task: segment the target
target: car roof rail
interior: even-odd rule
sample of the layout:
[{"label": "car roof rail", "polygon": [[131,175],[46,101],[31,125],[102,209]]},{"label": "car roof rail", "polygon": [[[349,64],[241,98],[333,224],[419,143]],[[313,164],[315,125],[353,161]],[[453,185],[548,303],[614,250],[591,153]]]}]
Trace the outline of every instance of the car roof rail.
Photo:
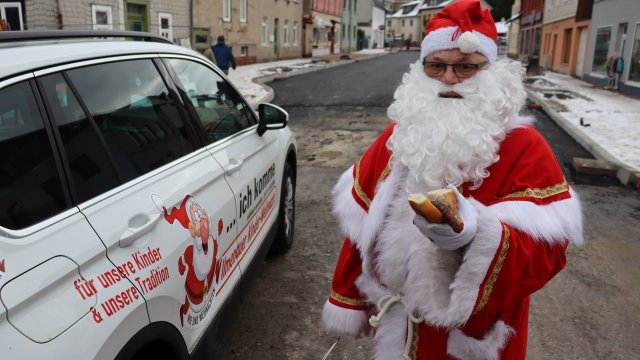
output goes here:
[{"label": "car roof rail", "polygon": [[0,32],[0,43],[7,42],[35,41],[48,40],[55,40],[81,38],[112,38],[116,37],[123,38],[128,38],[154,42],[160,42],[170,44],[174,44],[173,42],[159,35],[146,32],[128,31],[96,30],[29,30],[25,31],[4,31]]}]

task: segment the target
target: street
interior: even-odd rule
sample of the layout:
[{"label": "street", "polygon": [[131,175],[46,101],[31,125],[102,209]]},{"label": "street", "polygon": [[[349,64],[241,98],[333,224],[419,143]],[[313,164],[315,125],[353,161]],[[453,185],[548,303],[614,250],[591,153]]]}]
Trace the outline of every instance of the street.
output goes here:
[{"label": "street", "polygon": [[[216,350],[220,359],[321,359],[336,339],[323,331],[320,321],[322,306],[330,292],[333,269],[343,240],[331,212],[330,192],[339,175],[357,159],[388,123],[386,110],[409,63],[418,57],[418,52],[400,52],[394,54],[318,71],[270,83],[276,94],[274,102],[289,112],[291,126],[296,134],[299,150],[296,207],[295,242],[289,254],[278,257],[268,257],[261,267],[260,274],[246,291],[243,301],[232,321],[224,327],[222,340]],[[582,198],[586,246],[568,248],[567,267],[544,288],[532,296],[529,328],[528,359],[637,359],[640,347],[637,337],[640,321],[640,274],[637,270],[640,246],[640,194],[619,184],[616,179],[575,174],[570,165],[573,157],[592,157],[589,153],[574,141],[540,110],[523,109],[537,119],[535,126],[545,137],[555,153],[569,183]],[[348,339],[342,338],[328,359],[364,360],[369,358],[370,339]]]}]

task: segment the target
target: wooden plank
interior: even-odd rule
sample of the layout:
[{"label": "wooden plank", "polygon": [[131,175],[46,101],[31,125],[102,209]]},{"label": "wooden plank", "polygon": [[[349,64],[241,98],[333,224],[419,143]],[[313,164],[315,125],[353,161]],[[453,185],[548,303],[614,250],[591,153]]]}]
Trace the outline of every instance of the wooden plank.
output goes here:
[{"label": "wooden plank", "polygon": [[617,168],[612,164],[606,161],[602,160],[581,158],[573,158],[572,164],[576,172],[584,174],[593,175],[599,175],[616,176]]}]

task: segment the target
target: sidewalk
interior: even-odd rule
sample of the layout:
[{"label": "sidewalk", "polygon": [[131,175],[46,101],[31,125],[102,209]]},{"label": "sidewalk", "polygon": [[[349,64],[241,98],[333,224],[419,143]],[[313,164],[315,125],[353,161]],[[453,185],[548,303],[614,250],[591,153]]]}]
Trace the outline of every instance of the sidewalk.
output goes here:
[{"label": "sidewalk", "polygon": [[623,184],[639,188],[640,170],[640,100],[595,87],[591,84],[567,75],[547,71],[541,76],[528,77],[526,81],[526,89],[531,101],[540,105],[552,119],[597,159],[607,161],[617,168],[616,175]]},{"label": "sidewalk", "polygon": [[[610,163],[617,169],[616,175],[623,184],[640,188],[640,100],[595,87],[591,84],[565,75],[546,71],[543,75],[526,78],[526,89],[531,101],[540,105],[553,120],[596,158]],[[256,107],[259,103],[272,101],[274,97],[273,89],[263,83],[277,79],[349,63],[391,53],[387,50],[377,49],[352,53],[349,58],[342,58],[341,54],[286,60],[241,66],[230,72],[229,77],[252,106]]]}]

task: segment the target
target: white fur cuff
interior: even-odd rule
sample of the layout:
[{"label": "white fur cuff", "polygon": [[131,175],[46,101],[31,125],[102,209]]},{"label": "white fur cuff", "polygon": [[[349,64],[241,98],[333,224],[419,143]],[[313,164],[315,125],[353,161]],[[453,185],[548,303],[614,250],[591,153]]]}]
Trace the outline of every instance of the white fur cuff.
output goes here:
[{"label": "white fur cuff", "polygon": [[502,321],[498,321],[486,335],[480,340],[465,335],[461,330],[457,329],[451,331],[448,338],[447,349],[448,354],[458,359],[471,360],[471,359],[498,360],[500,356],[500,352],[505,346],[510,337],[516,332]]},{"label": "white fur cuff", "polygon": [[362,310],[356,310],[343,308],[335,305],[328,301],[326,301],[323,308],[322,315],[322,321],[324,326],[327,331],[335,334],[341,336],[357,337],[368,334],[369,326],[366,312]]}]

